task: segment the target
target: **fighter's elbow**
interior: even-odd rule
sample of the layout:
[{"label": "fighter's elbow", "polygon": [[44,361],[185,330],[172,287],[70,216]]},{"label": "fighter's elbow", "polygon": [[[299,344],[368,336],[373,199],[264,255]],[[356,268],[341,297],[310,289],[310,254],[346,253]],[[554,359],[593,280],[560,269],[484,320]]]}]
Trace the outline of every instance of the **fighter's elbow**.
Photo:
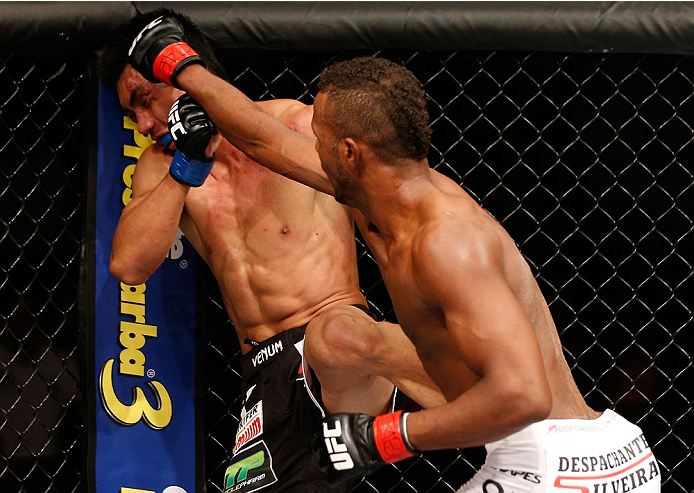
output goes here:
[{"label": "fighter's elbow", "polygon": [[128,263],[122,261],[116,257],[112,257],[109,266],[109,272],[117,279],[123,283],[130,286],[134,286],[142,284],[150,277],[145,273],[135,268]]},{"label": "fighter's elbow", "polygon": [[532,423],[543,420],[549,417],[552,407],[552,399],[550,391],[545,392],[536,390],[528,400],[528,404],[526,412],[526,419],[528,423]]},{"label": "fighter's elbow", "polygon": [[514,427],[523,427],[533,423],[546,419],[550,414],[552,407],[552,398],[548,383],[545,380],[540,382],[529,382],[506,389],[505,395],[501,396],[501,401],[506,409],[507,415],[513,422]]}]

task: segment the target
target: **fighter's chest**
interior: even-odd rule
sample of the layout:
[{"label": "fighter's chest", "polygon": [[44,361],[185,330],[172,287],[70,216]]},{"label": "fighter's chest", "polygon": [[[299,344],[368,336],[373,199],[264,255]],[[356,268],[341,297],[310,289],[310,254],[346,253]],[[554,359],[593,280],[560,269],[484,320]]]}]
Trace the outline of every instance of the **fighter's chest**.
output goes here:
[{"label": "fighter's chest", "polygon": [[424,306],[421,294],[418,288],[415,284],[411,268],[411,263],[406,256],[395,254],[386,250],[386,254],[382,255],[378,261],[384,283],[387,289],[397,316],[399,321],[405,321],[405,325],[409,325],[408,321],[417,319]]},{"label": "fighter's chest", "polygon": [[265,169],[250,168],[247,172],[237,172],[231,173],[225,168],[214,170],[202,186],[189,192],[185,205],[186,211],[204,241],[211,244],[216,241],[231,242],[237,241],[249,246],[256,240],[266,242],[275,237],[279,242],[289,240],[299,227],[298,215],[303,217],[310,206],[310,199],[304,190],[297,189],[294,183]]},{"label": "fighter's chest", "polygon": [[419,288],[415,283],[411,272],[406,270],[397,262],[391,261],[384,276],[384,281],[392,300],[394,309],[399,319],[405,320],[405,325],[417,326],[416,321],[420,318],[427,307]]}]

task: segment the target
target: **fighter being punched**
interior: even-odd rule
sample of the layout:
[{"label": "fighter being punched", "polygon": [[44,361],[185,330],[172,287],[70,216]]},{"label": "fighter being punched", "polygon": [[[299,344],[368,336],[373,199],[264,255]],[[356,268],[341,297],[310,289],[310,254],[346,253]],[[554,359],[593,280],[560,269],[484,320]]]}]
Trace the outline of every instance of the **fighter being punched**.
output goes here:
[{"label": "fighter being punched", "polygon": [[[137,122],[138,130],[163,143],[169,133],[173,144],[149,146],[140,158],[132,181],[133,199],[123,210],[113,241],[110,271],[126,284],[141,284],[163,262],[179,226],[214,274],[241,345],[244,404],[226,488],[239,488],[234,465],[260,451],[267,460],[254,473],[263,472],[266,491],[332,491],[309,448],[314,428],[326,410],[377,414],[390,410],[395,385],[424,406],[442,403],[441,394],[425,373],[410,342],[395,324],[375,322],[359,289],[353,223],[348,210],[331,197],[272,172],[254,162],[220,136],[204,110],[191,97],[175,87],[155,83],[158,76],[176,86],[178,70],[187,64],[209,67],[217,73],[223,73],[203,35],[186,17],[166,11],[140,15],[117,30],[98,56],[102,81],[115,86],[123,111]],[[313,108],[292,100],[274,100],[257,103],[292,133],[309,134]],[[139,42],[154,35],[163,52],[151,57]],[[256,415],[262,416],[262,428],[245,426]],[[185,24],[188,44],[176,38]],[[305,390],[303,376],[313,383],[313,395]]]},{"label": "fighter being punched", "polygon": [[[338,198],[363,213],[355,219],[380,268],[402,328],[414,343],[424,367],[446,396],[445,405],[406,414],[389,412],[375,417],[357,413],[338,413],[325,418],[317,445],[332,483],[336,484],[425,450],[486,445],[487,462],[459,492],[489,492],[605,491],[608,485],[639,493],[660,492],[658,465],[640,429],[611,410],[595,411],[586,404],[571,376],[550,311],[527,263],[506,231],[457,184],[428,167],[427,157],[431,134],[423,89],[407,69],[385,59],[364,57],[335,64],[322,72],[311,125],[317,139],[291,132],[229,84],[182,56],[166,68],[172,82],[185,89],[204,107],[223,135],[256,161],[273,170]],[[133,63],[155,63],[164,49],[158,35],[144,33],[138,48],[150,54]],[[181,32],[169,38],[180,42],[185,38]]]}]

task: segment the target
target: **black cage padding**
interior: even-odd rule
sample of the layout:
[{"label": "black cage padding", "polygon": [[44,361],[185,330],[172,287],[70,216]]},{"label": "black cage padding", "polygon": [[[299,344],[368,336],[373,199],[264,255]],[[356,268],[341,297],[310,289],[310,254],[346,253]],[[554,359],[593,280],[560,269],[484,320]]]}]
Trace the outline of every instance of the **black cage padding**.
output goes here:
[{"label": "black cage padding", "polygon": [[318,51],[342,49],[463,50],[502,50],[689,54],[694,52],[694,4],[690,2],[271,2],[5,2],[0,5],[0,45],[4,51],[37,56],[63,56],[76,53],[90,53],[100,45],[105,34],[138,13],[164,7],[174,9],[190,16],[213,41],[219,50],[252,49]]}]

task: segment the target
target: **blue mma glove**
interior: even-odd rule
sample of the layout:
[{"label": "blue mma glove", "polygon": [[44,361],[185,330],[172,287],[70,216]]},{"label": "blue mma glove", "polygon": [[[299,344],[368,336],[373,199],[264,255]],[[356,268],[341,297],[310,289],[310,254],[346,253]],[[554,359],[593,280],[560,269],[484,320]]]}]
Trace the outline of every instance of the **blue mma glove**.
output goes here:
[{"label": "blue mma glove", "polygon": [[193,187],[198,187],[203,184],[213,165],[214,157],[208,158],[205,151],[212,137],[217,134],[216,128],[202,107],[192,98],[185,93],[174,103],[169,113],[168,122],[169,133],[176,146],[177,151],[171,164],[170,171],[171,176],[182,184]]},{"label": "blue mma glove", "polygon": [[171,176],[177,181],[185,185],[192,187],[198,187],[202,185],[209,174],[214,162],[214,158],[210,158],[209,161],[204,161],[190,158],[184,154],[178,149],[175,154],[169,170]]}]

